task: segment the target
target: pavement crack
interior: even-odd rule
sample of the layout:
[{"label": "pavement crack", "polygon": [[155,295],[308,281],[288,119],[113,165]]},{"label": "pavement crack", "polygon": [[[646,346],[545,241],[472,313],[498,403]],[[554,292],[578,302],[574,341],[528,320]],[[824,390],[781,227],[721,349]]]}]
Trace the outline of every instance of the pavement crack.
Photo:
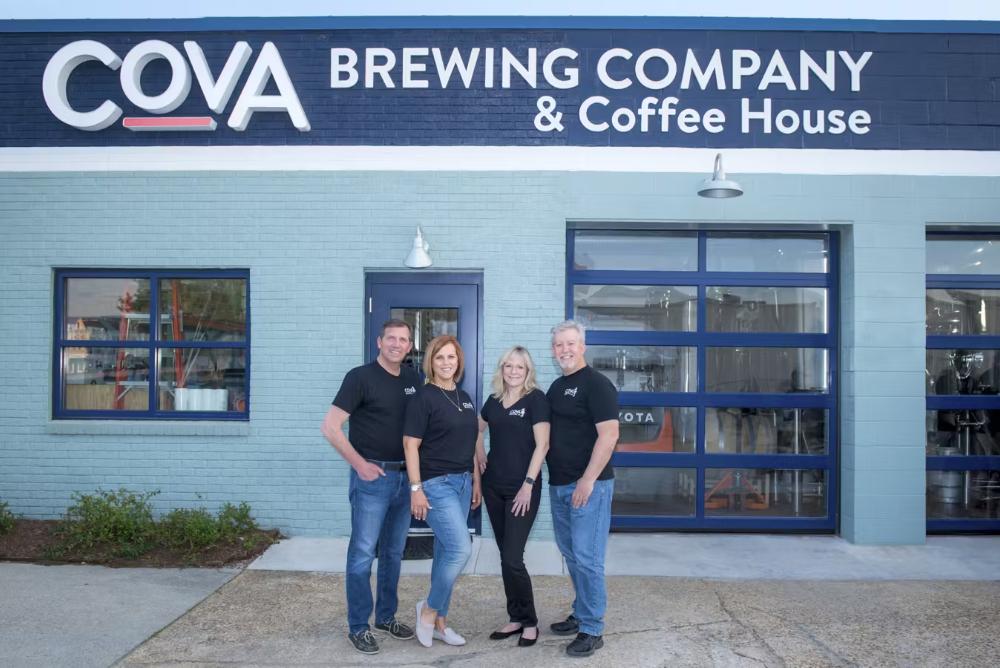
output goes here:
[{"label": "pavement crack", "polygon": [[[745,622],[738,617],[734,611],[730,609],[722,594],[717,589],[713,589],[721,609],[733,623],[749,633],[756,642],[768,652],[775,663],[779,666],[786,666],[786,662],[757,630],[754,626]],[[754,659],[768,666],[768,663],[755,657],[744,657]],[[745,656],[733,649],[734,654]]]},{"label": "pavement crack", "polygon": [[844,657],[826,643],[817,637],[809,628],[794,620],[788,619],[774,612],[751,606],[747,606],[752,610],[758,613],[770,616],[795,629],[807,638],[834,662],[838,665],[850,668],[856,668],[857,663]]}]

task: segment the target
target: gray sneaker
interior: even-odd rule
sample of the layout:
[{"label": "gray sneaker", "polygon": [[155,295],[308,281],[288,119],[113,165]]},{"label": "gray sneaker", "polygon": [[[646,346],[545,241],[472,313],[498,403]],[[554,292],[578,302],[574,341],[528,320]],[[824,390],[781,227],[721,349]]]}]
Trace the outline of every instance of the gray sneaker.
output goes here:
[{"label": "gray sneaker", "polygon": [[386,632],[395,639],[403,640],[407,640],[414,637],[414,630],[410,627],[394,618],[383,622],[375,624],[375,629]]},{"label": "gray sneaker", "polygon": [[379,647],[375,638],[370,629],[367,628],[355,634],[349,634],[348,637],[357,651],[364,654],[375,654],[379,652]]},{"label": "gray sneaker", "polygon": [[566,648],[565,652],[568,656],[575,657],[587,657],[592,655],[597,650],[603,647],[603,641],[602,636],[596,636],[581,632],[577,636]]}]

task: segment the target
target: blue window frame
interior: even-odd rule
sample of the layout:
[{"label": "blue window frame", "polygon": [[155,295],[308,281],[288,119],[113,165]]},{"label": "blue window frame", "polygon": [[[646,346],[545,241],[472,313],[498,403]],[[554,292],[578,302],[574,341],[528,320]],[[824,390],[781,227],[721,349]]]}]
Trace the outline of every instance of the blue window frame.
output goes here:
[{"label": "blue window frame", "polygon": [[52,405],[54,419],[88,419],[249,420],[250,321],[249,271],[245,270],[56,269],[54,290],[53,383]]},{"label": "blue window frame", "polygon": [[570,229],[567,235],[567,317],[579,319],[587,328],[587,361],[618,385],[622,436],[613,459],[617,479],[611,526],[620,529],[658,528],[673,529],[828,531],[836,530],[837,486],[837,235],[833,233],[730,231],[652,231],[623,229]]},{"label": "blue window frame", "polygon": [[929,532],[1000,532],[1000,235],[957,233],[930,233],[927,239],[926,316],[927,338],[926,460],[927,528]]}]

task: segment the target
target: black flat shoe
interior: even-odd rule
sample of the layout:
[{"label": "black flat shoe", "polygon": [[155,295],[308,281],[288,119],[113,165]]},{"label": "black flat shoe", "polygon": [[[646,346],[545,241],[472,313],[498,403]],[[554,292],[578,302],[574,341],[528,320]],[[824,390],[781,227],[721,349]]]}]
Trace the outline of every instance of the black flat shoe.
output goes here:
[{"label": "black flat shoe", "polygon": [[489,639],[494,640],[501,640],[509,638],[515,635],[520,635],[524,627],[518,627],[520,628],[507,632],[495,631],[490,634]]},{"label": "black flat shoe", "polygon": [[537,642],[538,638],[538,631],[536,627],[536,636],[533,638],[525,638],[523,634],[523,627],[522,629],[522,634],[517,643],[519,647],[528,647],[532,646]]}]

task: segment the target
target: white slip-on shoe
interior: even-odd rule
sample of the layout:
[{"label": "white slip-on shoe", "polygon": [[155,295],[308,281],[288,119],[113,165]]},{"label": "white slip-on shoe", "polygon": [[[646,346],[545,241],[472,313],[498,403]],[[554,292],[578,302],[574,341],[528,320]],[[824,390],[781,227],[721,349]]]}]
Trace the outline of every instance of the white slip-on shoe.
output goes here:
[{"label": "white slip-on shoe", "polygon": [[433,632],[433,638],[439,640],[444,641],[447,645],[460,646],[466,644],[466,639],[453,630],[451,627],[446,627],[444,632],[439,631],[435,626]]},{"label": "white slip-on shoe", "polygon": [[421,614],[422,610],[425,606],[425,601],[421,600],[416,605],[416,615],[415,634],[420,644],[427,648],[431,647],[434,630],[434,624],[425,624],[421,622]]}]

